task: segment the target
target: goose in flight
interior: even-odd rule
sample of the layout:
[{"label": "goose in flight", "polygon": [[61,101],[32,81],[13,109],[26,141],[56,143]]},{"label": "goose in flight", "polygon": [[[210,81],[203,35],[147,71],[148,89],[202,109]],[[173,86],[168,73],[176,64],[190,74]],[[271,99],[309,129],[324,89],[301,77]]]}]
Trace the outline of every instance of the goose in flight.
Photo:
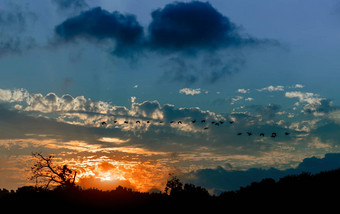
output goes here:
[{"label": "goose in flight", "polygon": [[201,120],[201,123],[205,123],[206,121],[205,120]]},{"label": "goose in flight", "polygon": [[285,135],[289,135],[290,133],[289,132],[285,132]]},{"label": "goose in flight", "polygon": [[135,122],[137,123],[141,124],[140,123],[139,119],[138,121]]},{"label": "goose in flight", "polygon": [[103,126],[108,124],[104,121],[100,123],[102,124],[100,125],[104,125]]},{"label": "goose in flight", "polygon": [[233,124],[235,122],[233,121],[229,121],[230,124]]},{"label": "goose in flight", "polygon": [[193,120],[192,123],[195,123],[196,121],[197,120]]},{"label": "goose in flight", "polygon": [[241,133],[237,133],[238,136],[239,134],[239,136],[243,134]]},{"label": "goose in flight", "polygon": [[208,128],[209,127],[205,127],[204,130],[207,130]]},{"label": "goose in flight", "polygon": [[273,138],[275,138],[277,135],[274,131],[271,136]]},{"label": "goose in flight", "polygon": [[128,124],[128,121],[124,121],[125,124]]},{"label": "goose in flight", "polygon": [[260,136],[264,137],[264,133],[260,133]]},{"label": "goose in flight", "polygon": [[178,121],[178,124],[182,124],[182,122],[180,121]]},{"label": "goose in flight", "polygon": [[248,136],[251,136],[253,134],[251,132],[247,132]]}]

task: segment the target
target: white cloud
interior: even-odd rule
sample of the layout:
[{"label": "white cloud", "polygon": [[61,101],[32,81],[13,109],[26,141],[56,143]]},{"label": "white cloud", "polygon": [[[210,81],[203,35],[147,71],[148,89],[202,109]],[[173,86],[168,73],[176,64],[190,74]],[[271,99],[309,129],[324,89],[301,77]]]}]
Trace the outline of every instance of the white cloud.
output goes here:
[{"label": "white cloud", "polygon": [[279,85],[275,87],[275,86],[270,85],[270,86],[260,89],[256,89],[261,92],[262,91],[267,91],[271,92],[276,91],[284,91],[284,86],[281,86]]},{"label": "white cloud", "polygon": [[180,88],[179,93],[187,95],[196,95],[201,93],[201,89],[200,88],[196,89],[186,88],[182,88],[184,89],[181,89]]},{"label": "white cloud", "polygon": [[97,140],[100,140],[98,141],[112,143],[119,145],[122,144],[129,142],[129,139],[125,140],[123,140],[119,138],[103,137]]},{"label": "white cloud", "polygon": [[6,89],[0,89],[0,100],[7,102],[21,102],[29,97],[29,93],[24,89],[16,89],[12,90]]},{"label": "white cloud", "polygon": [[231,104],[236,104],[234,103],[243,99],[243,97],[241,96],[237,96],[231,99]]},{"label": "white cloud", "polygon": [[302,112],[314,113],[314,116],[323,116],[326,111],[332,107],[332,101],[327,100],[324,98],[320,98],[318,94],[316,94],[308,92],[293,91],[291,92],[287,92],[286,91],[285,96],[289,98],[298,98],[300,102],[295,103],[294,106],[298,106],[303,103],[306,103],[303,106]]},{"label": "white cloud", "polygon": [[299,102],[305,102],[309,104],[322,104],[320,103],[322,99],[323,98],[318,97],[318,95],[313,93],[307,92],[294,91],[290,92],[286,92],[285,95],[286,97],[291,98],[298,98],[299,100]]},{"label": "white cloud", "polygon": [[297,84],[293,87],[296,88],[304,88],[304,85],[300,84]]},{"label": "white cloud", "polygon": [[241,88],[243,89],[238,89],[237,91],[238,93],[242,93],[245,94],[249,92],[249,89],[245,89]]}]

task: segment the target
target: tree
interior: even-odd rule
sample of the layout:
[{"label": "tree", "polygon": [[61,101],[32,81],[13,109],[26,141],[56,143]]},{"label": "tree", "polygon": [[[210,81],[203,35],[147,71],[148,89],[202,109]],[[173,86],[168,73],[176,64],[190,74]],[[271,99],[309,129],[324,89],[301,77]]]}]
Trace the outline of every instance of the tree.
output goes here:
[{"label": "tree", "polygon": [[58,185],[62,187],[74,187],[75,185],[75,180],[77,172],[74,170],[70,169],[67,165],[59,166],[55,166],[53,163],[53,156],[44,157],[42,154],[38,153],[34,153],[32,154],[37,160],[37,162],[31,167],[31,171],[33,175],[28,179],[33,180],[35,180],[37,188],[39,184],[46,189],[47,189],[52,182],[53,185],[53,183]]},{"label": "tree", "polygon": [[173,174],[169,174],[169,178],[170,177],[166,184],[165,191],[166,194],[173,195],[178,193],[182,191],[183,189],[183,185],[178,177],[177,177]]}]

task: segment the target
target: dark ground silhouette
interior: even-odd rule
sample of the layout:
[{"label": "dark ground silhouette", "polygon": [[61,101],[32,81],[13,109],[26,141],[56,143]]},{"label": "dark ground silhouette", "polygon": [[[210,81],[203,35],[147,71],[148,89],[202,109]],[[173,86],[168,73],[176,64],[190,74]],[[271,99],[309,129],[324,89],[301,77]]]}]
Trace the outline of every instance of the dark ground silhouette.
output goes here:
[{"label": "dark ground silhouette", "polygon": [[315,174],[303,173],[297,175],[285,176],[276,182],[272,179],[268,178],[258,182],[254,182],[247,186],[243,187],[236,191],[226,191],[217,196],[215,195],[210,195],[206,189],[190,184],[183,184],[176,176],[169,179],[165,188],[167,193],[146,193],[134,191],[130,189],[119,186],[115,190],[107,191],[103,191],[96,189],[82,189],[76,186],[60,187],[50,190],[28,186],[21,187],[14,191],[9,191],[5,189],[0,190],[0,205],[3,210],[14,211],[23,210],[27,212],[32,211],[50,212],[55,211],[63,213],[86,211],[92,211],[105,210],[114,212],[145,211],[152,213],[159,213],[181,211],[186,211],[193,212],[207,210],[226,213],[233,211],[266,211],[275,213],[281,211],[295,211],[298,209],[302,211],[312,211],[320,208],[323,210],[337,207],[340,201],[340,169]]}]

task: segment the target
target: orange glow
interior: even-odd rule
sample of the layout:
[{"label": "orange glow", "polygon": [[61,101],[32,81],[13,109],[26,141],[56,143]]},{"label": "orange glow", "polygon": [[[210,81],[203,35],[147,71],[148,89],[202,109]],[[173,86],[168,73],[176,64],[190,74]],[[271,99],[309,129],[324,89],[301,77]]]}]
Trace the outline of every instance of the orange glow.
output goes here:
[{"label": "orange glow", "polygon": [[133,161],[113,161],[104,156],[99,158],[88,158],[87,160],[79,161],[71,161],[67,163],[77,170],[77,177],[76,181],[78,185],[84,188],[95,188],[105,190],[110,190],[115,189],[118,185],[142,192],[146,192],[155,188],[163,191],[168,174],[168,170],[167,167],[163,166],[159,163],[152,163],[150,162],[144,163]]}]

